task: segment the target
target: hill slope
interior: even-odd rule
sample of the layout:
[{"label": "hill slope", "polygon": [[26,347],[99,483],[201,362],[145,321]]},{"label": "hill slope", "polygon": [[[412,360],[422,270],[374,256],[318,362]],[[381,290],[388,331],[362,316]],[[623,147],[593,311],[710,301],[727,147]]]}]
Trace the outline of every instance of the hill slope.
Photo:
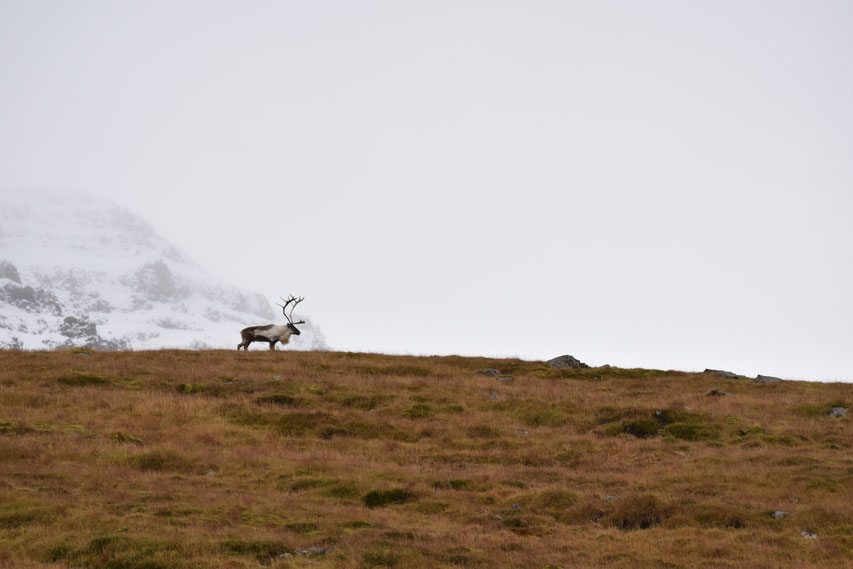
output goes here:
[{"label": "hill slope", "polygon": [[[420,358],[325,352],[43,352],[4,351],[0,361],[0,566],[41,567],[203,568],[208,567],[528,567],[841,568],[853,555],[853,439],[849,416],[829,418],[829,409],[853,401],[853,385],[797,382],[765,384],[708,374],[604,368],[559,371],[540,362],[454,357]],[[475,375],[489,366],[501,370],[501,378]],[[715,389],[731,395],[710,396]]]},{"label": "hill slope", "polygon": [[[281,321],[281,317],[263,296],[228,285],[210,276],[170,242],[159,236],[145,220],[110,203],[80,193],[37,190],[7,190],[0,193],[0,347],[39,349],[88,345],[100,349],[151,349],[167,347],[201,348],[237,346],[241,327]],[[316,349],[324,347],[322,336],[308,324],[302,337],[294,337],[293,346]]]}]

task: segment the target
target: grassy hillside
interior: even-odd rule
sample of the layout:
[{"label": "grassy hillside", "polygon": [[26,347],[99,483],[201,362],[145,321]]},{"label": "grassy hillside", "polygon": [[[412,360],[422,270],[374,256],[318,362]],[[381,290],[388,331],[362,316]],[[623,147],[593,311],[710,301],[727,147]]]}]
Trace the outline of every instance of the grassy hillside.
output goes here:
[{"label": "grassy hillside", "polygon": [[[126,569],[241,567],[563,567],[848,567],[853,555],[853,438],[849,417],[827,418],[830,406],[853,404],[853,385],[792,382],[765,384],[707,374],[609,368],[554,370],[539,362],[455,357],[397,357],[355,353],[154,351],[129,353],[0,352],[0,567],[108,567]],[[497,368],[510,379],[474,375],[487,367]],[[732,396],[709,396],[711,390],[724,390]]]}]

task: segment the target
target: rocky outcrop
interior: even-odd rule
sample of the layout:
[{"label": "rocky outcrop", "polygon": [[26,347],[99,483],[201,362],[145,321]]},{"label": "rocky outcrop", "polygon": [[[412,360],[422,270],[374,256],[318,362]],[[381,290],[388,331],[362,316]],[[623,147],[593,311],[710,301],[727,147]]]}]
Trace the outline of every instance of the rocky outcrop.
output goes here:
[{"label": "rocky outcrop", "polygon": [[16,266],[12,263],[8,261],[4,260],[0,260],[0,279],[7,279],[14,282],[18,284],[22,284],[18,270]]},{"label": "rocky outcrop", "polygon": [[780,378],[771,376],[759,375],[753,380],[756,383],[778,383],[784,381]]},{"label": "rocky outcrop", "polygon": [[76,317],[71,316],[64,318],[59,327],[59,332],[66,337],[65,347],[74,347],[82,344],[90,348],[100,350],[112,350],[125,349],[129,346],[127,340],[123,339],[107,339],[102,337],[98,334],[97,325],[85,317]]},{"label": "rocky outcrop", "polygon": [[703,373],[711,373],[727,378],[734,379],[738,379],[744,377],[730,371],[711,369],[705,369]]},{"label": "rocky outcrop", "polygon": [[125,278],[125,283],[133,287],[141,299],[145,301],[168,302],[178,300],[187,296],[187,292],[184,288],[179,286],[176,279],[165,262],[159,260],[145,265],[131,276]]},{"label": "rocky outcrop", "polygon": [[0,302],[5,302],[22,309],[29,313],[42,313],[46,312],[53,315],[58,316],[62,314],[62,307],[57,298],[51,291],[40,288],[35,288],[31,286],[23,286],[14,282],[10,279],[0,287]]},{"label": "rocky outcrop", "polygon": [[78,318],[70,316],[65,318],[59,328],[61,334],[71,339],[76,339],[89,337],[97,335],[97,329],[96,324],[89,321],[85,318]]},{"label": "rocky outcrop", "polygon": [[581,362],[572,356],[567,354],[565,355],[561,355],[546,362],[549,367],[556,368],[566,368],[579,369],[590,368],[587,364]]}]

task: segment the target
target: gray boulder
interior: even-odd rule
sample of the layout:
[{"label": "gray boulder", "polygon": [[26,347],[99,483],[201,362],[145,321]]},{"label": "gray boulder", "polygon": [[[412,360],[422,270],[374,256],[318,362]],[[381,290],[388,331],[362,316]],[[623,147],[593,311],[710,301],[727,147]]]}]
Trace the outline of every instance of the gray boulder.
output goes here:
[{"label": "gray boulder", "polygon": [[546,362],[550,368],[565,368],[580,369],[589,368],[589,366],[570,355],[561,355]]},{"label": "gray boulder", "polygon": [[847,415],[847,409],[844,407],[836,406],[832,407],[828,415],[829,418],[838,418],[843,417]]},{"label": "gray boulder", "polygon": [[719,375],[726,378],[737,379],[743,376],[741,376],[732,372],[723,370],[717,370],[708,368],[710,369],[705,369],[703,373],[711,373]]},{"label": "gray boulder", "polygon": [[759,375],[753,380],[756,383],[778,383],[784,381],[780,378],[771,376]]},{"label": "gray boulder", "polygon": [[713,390],[707,394],[708,396],[725,397],[730,397],[733,395],[732,394],[725,391],[719,390]]},{"label": "gray boulder", "polygon": [[488,368],[483,370],[476,373],[476,375],[486,376],[491,377],[497,377],[501,375],[500,371],[494,368]]}]

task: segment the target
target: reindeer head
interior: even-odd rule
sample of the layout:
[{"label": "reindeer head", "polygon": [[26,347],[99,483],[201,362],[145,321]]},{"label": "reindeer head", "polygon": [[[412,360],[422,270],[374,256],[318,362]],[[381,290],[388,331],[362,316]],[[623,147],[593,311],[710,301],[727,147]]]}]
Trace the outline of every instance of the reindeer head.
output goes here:
[{"label": "reindeer head", "polygon": [[[288,322],[287,326],[293,334],[299,335],[302,333],[296,328],[296,324],[305,324],[304,319],[294,323],[292,317],[295,306],[304,300],[304,297],[297,298],[292,295],[288,298],[284,305],[278,304],[282,309],[284,315]],[[290,304],[290,312],[288,315],[287,308]],[[282,300],[285,300],[283,297]]]}]

